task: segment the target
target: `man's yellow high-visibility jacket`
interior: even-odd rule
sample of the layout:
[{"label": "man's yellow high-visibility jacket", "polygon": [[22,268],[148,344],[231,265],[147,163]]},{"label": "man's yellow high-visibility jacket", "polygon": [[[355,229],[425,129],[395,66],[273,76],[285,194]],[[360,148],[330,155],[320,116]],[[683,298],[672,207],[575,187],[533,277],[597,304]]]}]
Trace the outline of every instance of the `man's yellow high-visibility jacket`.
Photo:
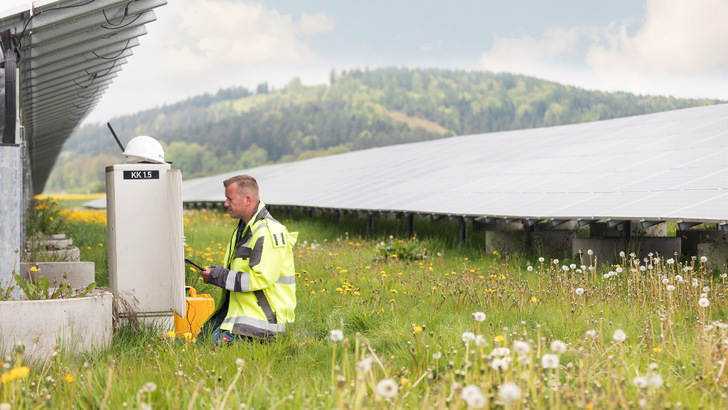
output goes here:
[{"label": "man's yellow high-visibility jacket", "polygon": [[289,233],[283,225],[274,219],[266,209],[264,204],[260,202],[256,212],[246,226],[240,222],[233,234],[225,255],[225,265],[211,268],[210,283],[223,288],[222,302],[211,317],[215,316],[218,311],[227,307],[227,314],[219,329],[230,331],[236,335],[267,339],[274,337],[285,330],[287,324],[295,321],[294,309],[296,305],[294,260],[292,249],[296,242],[298,232]]}]

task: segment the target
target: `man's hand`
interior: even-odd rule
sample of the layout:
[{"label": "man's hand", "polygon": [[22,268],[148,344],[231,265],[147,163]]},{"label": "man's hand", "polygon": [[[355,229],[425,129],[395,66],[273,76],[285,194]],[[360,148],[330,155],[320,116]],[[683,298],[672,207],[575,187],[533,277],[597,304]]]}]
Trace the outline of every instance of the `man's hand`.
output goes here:
[{"label": "man's hand", "polygon": [[210,283],[209,278],[210,280],[211,267],[208,267],[201,271],[201,273],[203,281],[205,284],[209,284]]}]

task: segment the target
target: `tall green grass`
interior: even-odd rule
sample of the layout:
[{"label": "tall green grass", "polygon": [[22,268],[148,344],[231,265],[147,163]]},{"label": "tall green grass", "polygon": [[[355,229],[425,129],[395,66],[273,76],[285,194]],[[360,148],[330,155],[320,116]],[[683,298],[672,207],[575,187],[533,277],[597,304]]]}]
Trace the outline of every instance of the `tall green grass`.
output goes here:
[{"label": "tall green grass", "polygon": [[[647,262],[625,255],[619,266],[595,267],[587,260],[538,261],[538,256],[483,254],[484,245],[474,234],[467,245],[458,245],[456,221],[415,220],[416,238],[407,238],[405,220],[379,220],[371,236],[366,236],[363,216],[311,218],[306,214],[273,215],[301,236],[295,248],[298,300],[296,320],[287,335],[271,343],[242,343],[219,348],[152,329],[120,328],[110,349],[74,357],[64,352],[33,364],[6,357],[6,373],[28,364],[29,374],[3,382],[0,399],[17,407],[114,408],[152,406],[162,408],[481,408],[594,408],[723,407],[728,386],[725,272],[707,272],[701,260],[670,261],[671,255],[654,255]],[[219,264],[235,224],[222,211],[185,211],[186,256],[202,265]],[[73,232],[75,242],[91,248],[83,256],[105,265],[103,227],[78,224]],[[187,282],[199,291],[219,298],[218,289],[202,284],[196,271],[187,270]],[[394,243],[404,251],[396,257],[389,250]],[[619,329],[627,335],[625,340],[613,337]],[[555,358],[559,366],[552,368],[548,359]],[[700,299],[708,300],[708,307],[699,306]]]}]

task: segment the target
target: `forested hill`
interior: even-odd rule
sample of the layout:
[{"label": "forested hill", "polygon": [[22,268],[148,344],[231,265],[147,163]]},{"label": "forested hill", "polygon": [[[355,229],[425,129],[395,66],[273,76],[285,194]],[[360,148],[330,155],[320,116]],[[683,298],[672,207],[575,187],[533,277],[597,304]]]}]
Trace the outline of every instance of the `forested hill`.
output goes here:
[{"label": "forested hill", "polygon": [[[338,73],[332,71],[329,85],[305,86],[295,77],[283,89],[270,90],[267,84],[260,84],[254,92],[241,88],[222,90],[215,95],[205,94],[175,104],[110,120],[123,144],[136,135],[150,135],[163,143],[167,160],[180,169],[185,179],[258,166],[380,146],[462,135],[592,121],[718,103],[714,100],[695,100],[590,91],[521,75],[427,69],[386,68],[369,71],[354,70]],[[46,186],[46,192],[96,192],[104,190],[104,167],[121,161],[120,151],[105,124],[83,126],[67,141]]]}]

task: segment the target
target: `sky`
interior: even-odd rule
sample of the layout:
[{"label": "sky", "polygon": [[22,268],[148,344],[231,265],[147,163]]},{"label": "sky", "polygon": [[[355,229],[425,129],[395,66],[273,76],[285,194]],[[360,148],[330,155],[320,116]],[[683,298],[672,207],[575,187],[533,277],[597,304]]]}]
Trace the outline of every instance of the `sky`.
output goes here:
[{"label": "sky", "polygon": [[369,0],[365,1],[319,0],[168,0],[168,4],[154,10],[158,20],[147,25],[147,33],[92,113],[84,123],[109,121],[114,117],[172,103],[207,92],[212,94],[225,87],[240,86],[253,90],[263,82],[280,89],[296,76],[306,85],[327,84],[331,71],[384,67],[439,68],[473,71],[477,70],[523,74],[592,90],[617,91],[691,98],[728,99],[728,0],[462,0],[449,2],[425,0]]}]

